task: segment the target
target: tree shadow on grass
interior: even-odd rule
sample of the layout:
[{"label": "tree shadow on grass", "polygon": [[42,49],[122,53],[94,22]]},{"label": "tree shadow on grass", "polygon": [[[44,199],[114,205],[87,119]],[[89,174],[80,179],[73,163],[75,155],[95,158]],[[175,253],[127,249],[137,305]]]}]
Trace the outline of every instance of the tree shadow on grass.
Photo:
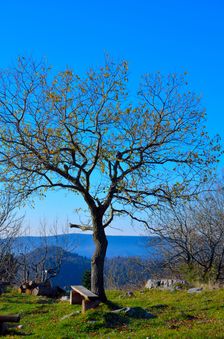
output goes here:
[{"label": "tree shadow on grass", "polygon": [[122,308],[122,306],[118,304],[108,300],[108,301],[105,302],[105,306],[106,304],[107,306],[110,310],[114,310]]},{"label": "tree shadow on grass", "polygon": [[155,304],[157,305],[153,305],[149,307],[149,310],[153,312],[160,313],[161,313],[168,309],[169,307],[170,309],[170,306],[166,304]]},{"label": "tree shadow on grass", "polygon": [[40,299],[35,302],[37,304],[44,304],[42,305],[47,304],[56,304],[57,303],[57,299],[45,298],[47,299]]},{"label": "tree shadow on grass", "polygon": [[150,313],[146,310],[140,307],[132,307],[130,308],[126,307],[128,308],[123,308],[113,311],[106,313],[104,316],[106,327],[119,327],[125,325],[129,323],[131,319],[141,319],[148,320],[156,318],[156,316],[155,315]]},{"label": "tree shadow on grass", "polygon": [[28,333],[18,329],[14,328],[11,328],[9,325],[9,327],[4,334],[4,336],[8,335],[15,337],[27,337],[32,335],[32,333]]},{"label": "tree shadow on grass", "polygon": [[130,321],[127,316],[126,316],[123,314],[118,314],[109,312],[104,315],[105,325],[105,327],[110,328],[115,328],[120,327],[124,325],[127,325]]},{"label": "tree shadow on grass", "polygon": [[8,299],[10,300],[2,300],[0,301],[2,305],[3,303],[6,304],[17,304],[15,305],[21,304],[25,304],[29,302],[22,300],[17,300],[13,299],[15,300],[11,299],[12,300]]}]

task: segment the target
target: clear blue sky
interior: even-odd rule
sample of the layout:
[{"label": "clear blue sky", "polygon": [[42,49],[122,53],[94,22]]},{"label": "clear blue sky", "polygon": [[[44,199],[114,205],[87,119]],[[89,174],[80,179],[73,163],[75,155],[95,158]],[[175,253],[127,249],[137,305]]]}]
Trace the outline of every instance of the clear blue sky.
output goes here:
[{"label": "clear blue sky", "polygon": [[[208,120],[208,129],[211,135],[218,133],[224,138],[224,110],[223,106],[224,90],[224,0],[218,0],[153,0],[115,0],[111,1],[101,0],[53,0],[38,1],[18,0],[0,1],[0,39],[1,43],[0,68],[4,68],[12,63],[18,55],[32,55],[37,59],[42,56],[46,57],[49,63],[57,69],[62,69],[68,65],[74,68],[77,73],[83,72],[88,67],[98,65],[103,62],[105,52],[109,53],[114,59],[125,59],[129,62],[130,76],[134,85],[139,79],[141,74],[158,70],[167,73],[188,71],[190,84],[193,89],[203,96],[203,105],[207,108]],[[27,217],[30,221],[31,226],[37,223],[38,216],[47,217],[51,220],[58,216],[61,222],[67,218],[72,221],[71,209],[79,207],[79,202],[76,197],[72,198],[59,194],[51,194],[44,202],[37,202],[35,210],[27,210]],[[129,229],[128,225],[123,233],[134,234],[134,230]]]}]

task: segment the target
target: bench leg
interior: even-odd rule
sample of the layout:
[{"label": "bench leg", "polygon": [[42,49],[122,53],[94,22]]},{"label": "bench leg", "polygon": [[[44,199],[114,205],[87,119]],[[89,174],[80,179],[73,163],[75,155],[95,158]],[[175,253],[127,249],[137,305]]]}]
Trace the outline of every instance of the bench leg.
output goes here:
[{"label": "bench leg", "polygon": [[82,304],[82,299],[83,299],[79,294],[74,291],[70,291],[70,304]]},{"label": "bench leg", "polygon": [[90,309],[95,308],[100,304],[100,301],[98,300],[91,301],[83,299],[82,302],[82,313],[83,315],[86,311],[86,310]]}]

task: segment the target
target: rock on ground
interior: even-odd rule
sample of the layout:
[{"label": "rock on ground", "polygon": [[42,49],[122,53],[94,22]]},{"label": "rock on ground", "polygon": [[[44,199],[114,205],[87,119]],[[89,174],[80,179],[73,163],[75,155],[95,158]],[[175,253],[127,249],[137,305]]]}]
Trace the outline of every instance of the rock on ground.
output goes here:
[{"label": "rock on ground", "polygon": [[190,288],[188,291],[188,293],[198,293],[202,292],[203,288]]},{"label": "rock on ground", "polygon": [[148,312],[144,309],[140,307],[126,307],[112,311],[112,313],[116,313],[117,314],[121,313],[134,318],[144,319],[148,319],[155,318],[155,315],[152,314]]},{"label": "rock on ground", "polygon": [[149,279],[144,287],[149,289],[156,288],[162,288],[167,289],[174,288],[179,285],[187,285],[187,282],[185,280],[175,279]]}]

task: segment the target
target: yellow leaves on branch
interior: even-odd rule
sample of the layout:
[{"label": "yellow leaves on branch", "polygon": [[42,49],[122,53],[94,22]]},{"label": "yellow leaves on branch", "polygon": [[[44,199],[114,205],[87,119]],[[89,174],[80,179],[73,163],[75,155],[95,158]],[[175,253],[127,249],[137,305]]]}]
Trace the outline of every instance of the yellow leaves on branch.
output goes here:
[{"label": "yellow leaves on branch", "polygon": [[48,128],[47,131],[48,136],[49,135],[53,135],[54,131],[54,129],[52,128]]},{"label": "yellow leaves on branch", "polygon": [[61,101],[61,97],[55,93],[54,92],[50,92],[48,95],[48,98],[54,102],[60,102]]},{"label": "yellow leaves on branch", "polygon": [[64,73],[65,76],[69,76],[72,77],[73,75],[73,74],[72,70],[67,69]]},{"label": "yellow leaves on branch", "polygon": [[86,93],[86,89],[84,87],[80,86],[79,86],[82,92],[82,93]]},{"label": "yellow leaves on branch", "polygon": [[103,162],[101,165],[101,170],[103,174],[105,171],[105,164]]},{"label": "yellow leaves on branch", "polygon": [[123,64],[124,69],[127,71],[128,69],[128,62],[126,61],[124,61]]},{"label": "yellow leaves on branch", "polygon": [[103,74],[104,78],[109,78],[110,77],[110,73],[105,73]]}]

